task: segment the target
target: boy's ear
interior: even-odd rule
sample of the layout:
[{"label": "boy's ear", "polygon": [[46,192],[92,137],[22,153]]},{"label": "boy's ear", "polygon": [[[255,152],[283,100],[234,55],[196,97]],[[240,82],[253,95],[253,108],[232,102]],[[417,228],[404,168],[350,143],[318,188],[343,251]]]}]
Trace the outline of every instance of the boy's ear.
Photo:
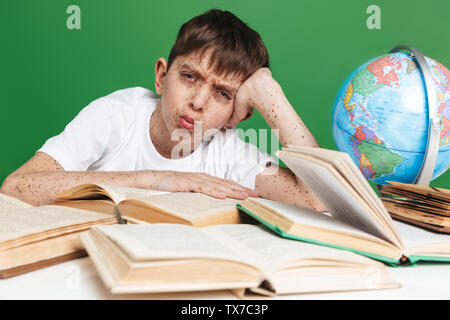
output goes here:
[{"label": "boy's ear", "polygon": [[168,70],[167,69],[168,64],[166,60],[162,57],[161,57],[156,61],[155,66],[155,87],[157,94],[161,95],[163,91],[163,86],[165,78],[166,75]]}]

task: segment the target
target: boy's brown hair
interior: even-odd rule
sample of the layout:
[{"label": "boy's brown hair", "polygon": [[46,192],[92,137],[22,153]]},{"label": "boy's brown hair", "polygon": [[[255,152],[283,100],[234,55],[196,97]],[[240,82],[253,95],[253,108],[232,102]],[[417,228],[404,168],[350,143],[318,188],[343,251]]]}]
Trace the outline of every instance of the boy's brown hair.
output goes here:
[{"label": "boy's brown hair", "polygon": [[220,76],[223,73],[243,76],[244,80],[248,78],[257,70],[262,67],[269,67],[269,56],[266,48],[259,34],[229,11],[225,11],[214,9],[213,9],[193,18],[181,26],[176,41],[171,50],[168,60],[168,69],[177,56],[185,56],[191,53],[199,51],[202,58],[205,51],[209,48],[213,49],[210,58],[209,65],[210,69],[214,65],[213,71]]}]

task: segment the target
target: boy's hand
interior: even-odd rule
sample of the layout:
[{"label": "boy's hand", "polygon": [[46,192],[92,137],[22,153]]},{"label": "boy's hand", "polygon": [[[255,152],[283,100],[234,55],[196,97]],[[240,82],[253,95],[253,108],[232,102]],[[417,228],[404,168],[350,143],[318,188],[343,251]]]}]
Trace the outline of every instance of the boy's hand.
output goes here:
[{"label": "boy's hand", "polygon": [[[253,190],[240,185],[234,181],[220,178],[204,173],[196,173],[172,171],[149,171],[149,174],[157,175],[156,179],[147,179],[144,174],[143,181],[143,187],[159,190],[174,192],[193,192],[202,193],[217,198],[223,199],[228,197],[242,200],[250,196],[254,197],[258,196],[257,192]],[[156,181],[149,186],[146,181],[151,180]]]},{"label": "boy's hand", "polygon": [[263,102],[273,101],[283,95],[281,87],[272,77],[270,69],[266,68],[260,68],[251,76],[241,84],[235,96],[233,113],[227,125],[228,126],[235,126],[240,122],[249,118],[253,112],[253,109],[257,109],[262,115],[271,104]]}]

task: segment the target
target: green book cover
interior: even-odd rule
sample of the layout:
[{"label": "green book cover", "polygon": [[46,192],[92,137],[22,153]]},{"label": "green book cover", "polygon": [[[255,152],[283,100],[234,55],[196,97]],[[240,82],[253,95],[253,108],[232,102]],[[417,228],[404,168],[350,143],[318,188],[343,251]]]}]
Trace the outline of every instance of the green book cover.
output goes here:
[{"label": "green book cover", "polygon": [[284,238],[302,241],[314,244],[326,246],[331,247],[336,249],[345,250],[357,253],[368,257],[374,259],[387,263],[389,265],[396,266],[400,265],[400,261],[395,259],[390,258],[378,255],[363,251],[357,250],[350,248],[336,245],[329,243],[319,241],[312,239],[301,237],[287,232],[283,230],[277,225],[273,225],[255,214],[249,210],[243,207],[239,204],[236,204],[237,208],[242,211],[249,215],[260,222],[267,227],[275,232],[279,235]]},{"label": "green book cover", "polygon": [[236,207],[243,212],[249,215],[276,233],[280,236],[284,238],[307,242],[309,243],[326,246],[337,249],[350,251],[359,254],[363,255],[368,257],[385,263],[391,266],[411,266],[416,265],[418,261],[439,262],[450,262],[450,257],[425,256],[421,255],[409,255],[407,261],[402,261],[379,255],[368,252],[363,251],[341,246],[335,245],[331,243],[323,242],[308,238],[307,238],[292,234],[281,229],[278,225],[274,225],[268,222],[255,214],[241,205],[237,203]]}]

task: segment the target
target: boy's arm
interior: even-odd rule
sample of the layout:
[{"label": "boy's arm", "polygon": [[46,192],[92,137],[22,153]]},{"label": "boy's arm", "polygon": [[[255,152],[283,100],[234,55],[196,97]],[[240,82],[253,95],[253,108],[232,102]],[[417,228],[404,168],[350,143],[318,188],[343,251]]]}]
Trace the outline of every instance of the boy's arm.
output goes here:
[{"label": "boy's arm", "polygon": [[[318,143],[288,101],[283,92],[281,87],[272,77],[270,70],[267,68],[260,68],[249,78],[240,87],[235,97],[235,105],[234,112],[229,122],[229,125],[236,125],[250,113],[254,107],[263,117],[277,135],[283,147],[287,147],[288,144],[303,146],[320,147]],[[255,189],[261,197],[278,201],[307,206],[319,211],[328,211],[320,201],[296,175],[289,169],[280,167],[276,168],[268,167],[256,177],[255,185]]]},{"label": "boy's arm", "polygon": [[36,206],[51,204],[59,192],[72,187],[78,184],[87,183],[101,183],[115,185],[120,184],[131,187],[138,185],[138,176],[133,172],[99,172],[77,171],[65,171],[61,165],[53,158],[45,153],[41,152],[37,152],[33,157],[5,179],[1,187],[0,192],[22,200]]},{"label": "boy's arm", "polygon": [[203,173],[190,173],[171,171],[158,171],[152,170],[107,172],[95,171],[66,171],[55,159],[43,152],[37,152],[31,159],[6,178],[1,187],[0,192],[22,200],[36,206],[41,205],[52,204],[57,194],[62,191],[82,183],[92,183],[133,187],[178,192],[198,192],[219,198],[231,197],[242,200],[248,196],[257,196],[255,192],[232,181],[219,178]]}]

